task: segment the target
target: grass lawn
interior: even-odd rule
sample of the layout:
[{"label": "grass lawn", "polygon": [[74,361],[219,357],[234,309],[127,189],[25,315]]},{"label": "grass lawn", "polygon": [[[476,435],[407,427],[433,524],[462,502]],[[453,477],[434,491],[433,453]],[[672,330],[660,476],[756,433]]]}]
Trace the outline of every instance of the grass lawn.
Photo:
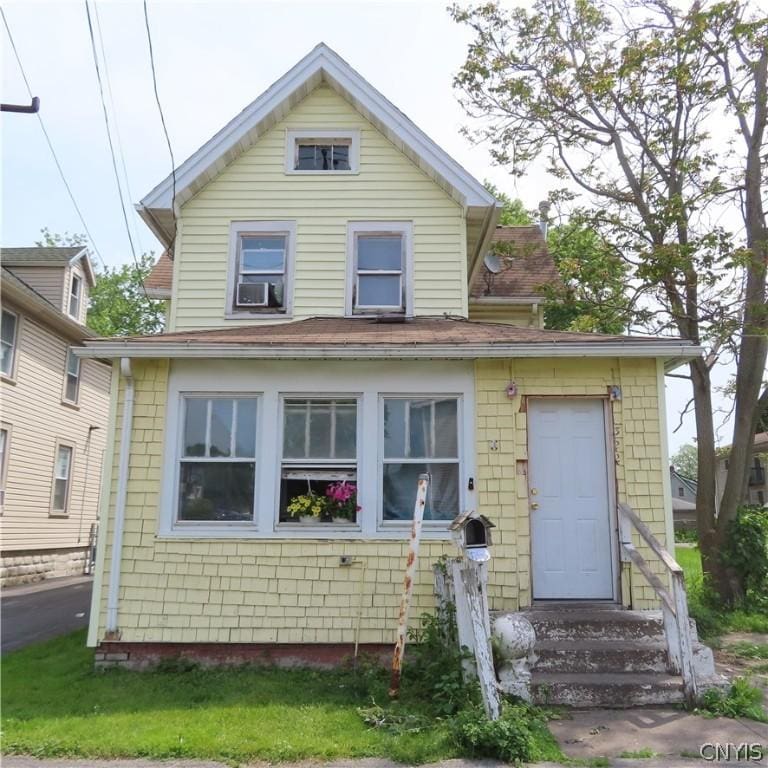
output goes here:
[{"label": "grass lawn", "polygon": [[[371,699],[387,707],[386,677],[375,670],[324,672],[251,667],[232,669],[167,669],[140,673],[121,670],[93,671],[91,649],[84,648],[84,631],[9,654],[3,661],[2,712],[3,752],[41,756],[189,758],[226,760],[235,763],[254,760],[291,761],[310,758],[385,757],[408,763],[431,762],[461,756],[447,724],[434,718],[410,700],[401,705],[428,727],[412,732],[370,728],[362,720],[357,708],[371,706]],[[544,749],[543,759],[557,760],[563,756],[543,723],[538,736]]]},{"label": "grass lawn", "polygon": [[707,601],[704,588],[700,553],[698,547],[679,547],[675,548],[675,557],[685,571],[690,613],[696,619],[702,636],[711,639],[728,632],[768,633],[768,615],[763,611],[749,611],[740,609],[730,610],[718,610]]}]

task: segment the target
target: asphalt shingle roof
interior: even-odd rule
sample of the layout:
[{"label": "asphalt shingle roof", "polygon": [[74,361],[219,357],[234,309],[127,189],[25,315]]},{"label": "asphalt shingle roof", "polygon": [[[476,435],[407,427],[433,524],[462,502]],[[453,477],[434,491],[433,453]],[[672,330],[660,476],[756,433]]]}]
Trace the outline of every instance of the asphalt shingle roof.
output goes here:
[{"label": "asphalt shingle roof", "polygon": [[83,251],[86,246],[75,246],[73,247],[14,247],[8,248],[4,247],[0,249],[0,260],[4,266],[12,266],[33,265],[39,263],[60,263],[64,265],[79,253]]}]

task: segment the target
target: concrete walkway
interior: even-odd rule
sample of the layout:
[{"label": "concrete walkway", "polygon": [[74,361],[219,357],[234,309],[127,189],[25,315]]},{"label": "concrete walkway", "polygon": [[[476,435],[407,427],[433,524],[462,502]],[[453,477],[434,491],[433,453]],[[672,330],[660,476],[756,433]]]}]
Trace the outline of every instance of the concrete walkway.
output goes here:
[{"label": "concrete walkway", "polygon": [[[634,757],[639,753],[652,754],[660,759],[675,760],[671,765],[681,764],[679,758],[699,758],[703,746],[705,756],[714,755],[714,748],[705,745],[749,744],[763,747],[762,761],[741,760],[746,765],[768,765],[768,725],[744,719],[706,718],[679,710],[662,708],[641,708],[626,710],[603,710],[575,711],[564,719],[550,723],[550,729],[566,755],[577,759]],[[733,754],[728,766],[741,765],[737,757]],[[651,768],[652,760],[644,759],[642,765]]]}]

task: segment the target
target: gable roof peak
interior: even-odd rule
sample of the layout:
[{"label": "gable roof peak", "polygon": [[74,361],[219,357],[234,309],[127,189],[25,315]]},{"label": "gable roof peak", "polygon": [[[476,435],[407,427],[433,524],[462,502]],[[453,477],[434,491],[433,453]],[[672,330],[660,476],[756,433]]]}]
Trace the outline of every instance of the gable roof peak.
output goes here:
[{"label": "gable roof peak", "polygon": [[165,245],[171,245],[174,233],[173,205],[182,205],[276,124],[309,93],[324,82],[338,93],[461,205],[469,209],[475,209],[482,218],[488,209],[497,209],[498,203],[485,187],[426,135],[401,111],[378,91],[326,43],[320,42],[296,64],[227,124],[175,170],[176,197],[173,197],[174,174],[170,175],[143,198],[137,208],[145,222]]}]

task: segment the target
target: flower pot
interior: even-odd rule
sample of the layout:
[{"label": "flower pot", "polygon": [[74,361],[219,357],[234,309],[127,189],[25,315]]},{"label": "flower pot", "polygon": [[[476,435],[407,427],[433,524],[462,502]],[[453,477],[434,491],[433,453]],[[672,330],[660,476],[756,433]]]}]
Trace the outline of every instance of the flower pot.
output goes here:
[{"label": "flower pot", "polygon": [[351,522],[348,518],[344,517],[335,517],[335,516],[331,518],[331,519],[333,523],[343,524],[347,524]]},{"label": "flower pot", "polygon": [[312,524],[316,522],[316,517],[309,515],[302,515],[298,518],[300,523],[305,524]]}]

